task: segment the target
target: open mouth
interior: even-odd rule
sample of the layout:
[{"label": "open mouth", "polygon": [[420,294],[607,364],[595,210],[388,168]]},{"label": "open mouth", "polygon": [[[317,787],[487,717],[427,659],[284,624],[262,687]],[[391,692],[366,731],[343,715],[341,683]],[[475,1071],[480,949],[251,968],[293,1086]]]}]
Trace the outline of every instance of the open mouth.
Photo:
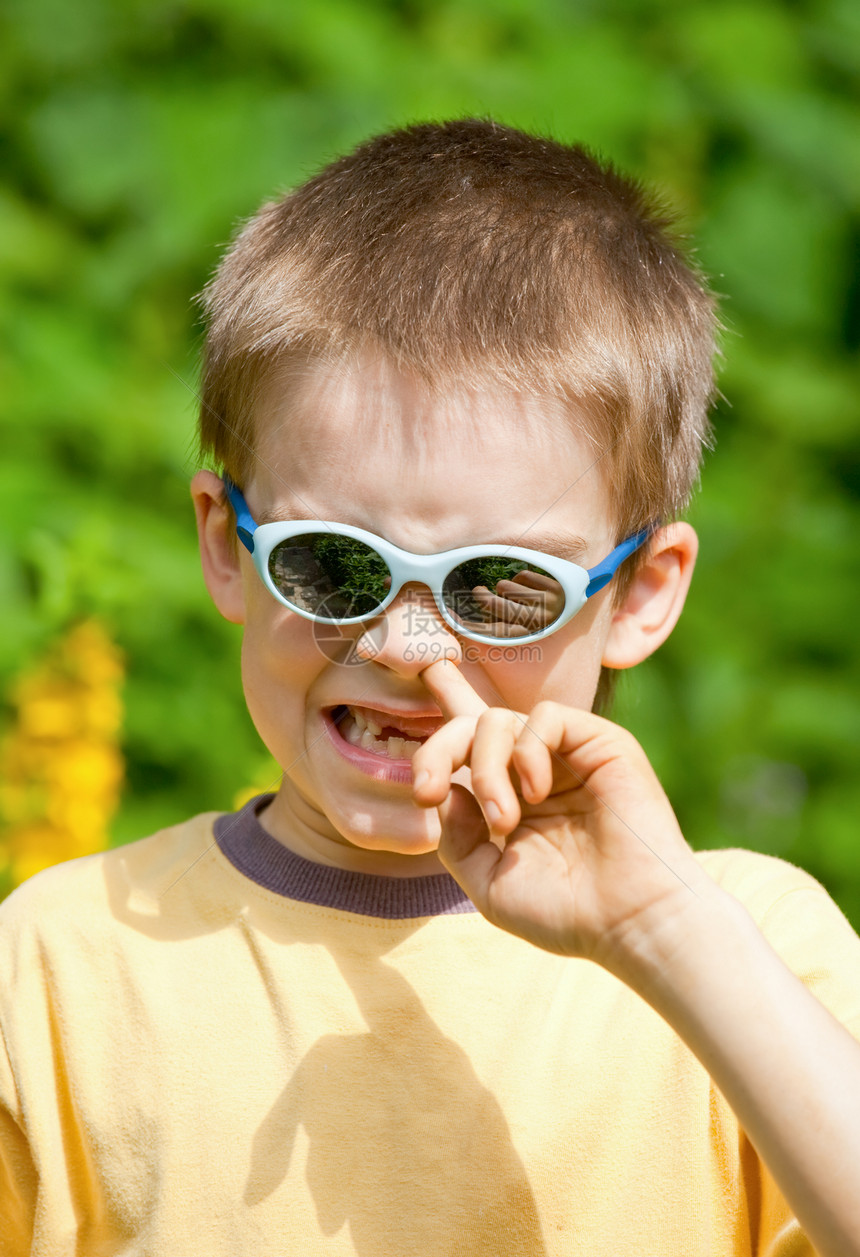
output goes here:
[{"label": "open mouth", "polygon": [[394,717],[388,713],[360,706],[340,705],[331,710],[331,717],[341,737],[352,745],[369,752],[395,760],[411,760],[417,750],[443,722],[441,717]]}]

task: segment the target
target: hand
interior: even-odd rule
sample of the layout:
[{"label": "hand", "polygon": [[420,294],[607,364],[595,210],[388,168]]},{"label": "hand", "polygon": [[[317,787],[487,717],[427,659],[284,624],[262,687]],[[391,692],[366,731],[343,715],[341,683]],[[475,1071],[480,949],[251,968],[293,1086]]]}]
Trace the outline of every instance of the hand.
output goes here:
[{"label": "hand", "polygon": [[[505,708],[489,708],[450,660],[430,664],[420,675],[448,720],[413,756],[414,800],[421,807],[438,807],[442,830],[438,856],[484,915],[495,924],[554,953],[586,956],[618,972],[645,932],[658,929],[667,916],[688,911],[704,881],[711,885],[682,836],[676,817],[642,748],[628,732],[601,717],[550,701],[539,702],[528,716]],[[452,773],[469,763],[473,792],[451,782]]]},{"label": "hand", "polygon": [[559,583],[551,577],[525,569],[510,580],[501,580],[496,583],[494,594],[485,586],[476,586],[471,592],[471,597],[483,613],[483,620],[471,622],[464,620],[464,626],[486,632],[491,628],[496,635],[508,637],[522,636],[538,631],[554,621],[563,610],[565,595]]}]

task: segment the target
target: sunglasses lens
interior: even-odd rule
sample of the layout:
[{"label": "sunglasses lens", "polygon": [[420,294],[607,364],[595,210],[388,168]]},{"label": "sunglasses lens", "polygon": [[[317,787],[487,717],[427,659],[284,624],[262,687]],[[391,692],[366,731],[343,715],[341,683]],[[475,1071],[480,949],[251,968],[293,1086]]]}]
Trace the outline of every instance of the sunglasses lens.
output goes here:
[{"label": "sunglasses lens", "polygon": [[276,546],[269,557],[268,568],[272,581],[283,598],[298,609],[334,620],[370,614],[382,603],[390,585],[390,572],[384,560],[375,550],[358,540],[339,534],[328,531],[294,536]]},{"label": "sunglasses lens", "polygon": [[469,631],[500,638],[518,638],[547,629],[562,615],[565,603],[564,591],[558,581],[540,568],[503,555],[467,560],[452,570],[444,581],[443,594],[445,605],[453,619]]}]

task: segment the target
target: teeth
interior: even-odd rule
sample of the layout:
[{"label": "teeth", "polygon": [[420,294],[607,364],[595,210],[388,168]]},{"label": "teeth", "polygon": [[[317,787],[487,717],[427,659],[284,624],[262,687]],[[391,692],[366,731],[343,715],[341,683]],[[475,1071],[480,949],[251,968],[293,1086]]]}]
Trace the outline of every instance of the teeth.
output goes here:
[{"label": "teeth", "polygon": [[344,732],[345,737],[352,745],[359,746],[364,749],[394,759],[411,759],[421,745],[420,741],[392,736],[387,740],[382,740],[375,737],[369,728],[361,729],[357,721],[349,726]]},{"label": "teeth", "polygon": [[378,737],[382,730],[382,726],[372,719],[364,716],[362,712],[350,707],[348,711],[351,719],[341,724],[342,734],[349,743],[393,759],[411,759],[421,745],[421,741],[392,735],[386,741]]},{"label": "teeth", "polygon": [[[347,710],[362,732],[366,729],[370,731],[375,737],[379,738],[386,724],[377,722],[376,717],[361,709],[348,706]],[[385,723],[392,724],[396,718],[393,717]],[[403,740],[410,740],[405,735]]]},{"label": "teeth", "polygon": [[348,711],[362,732],[368,728],[372,734],[377,737],[381,734],[382,726],[377,723],[375,719],[358,708],[348,707]]}]

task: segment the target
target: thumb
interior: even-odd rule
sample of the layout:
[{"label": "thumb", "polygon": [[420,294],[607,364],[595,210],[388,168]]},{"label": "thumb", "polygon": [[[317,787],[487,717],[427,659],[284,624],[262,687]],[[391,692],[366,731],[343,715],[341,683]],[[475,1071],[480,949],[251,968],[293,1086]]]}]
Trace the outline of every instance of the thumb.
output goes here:
[{"label": "thumb", "polygon": [[441,824],[441,833],[438,855],[442,863],[478,907],[485,902],[494,870],[501,857],[501,852],[490,839],[490,832],[475,796],[465,787],[454,784],[444,802],[437,807]]}]

